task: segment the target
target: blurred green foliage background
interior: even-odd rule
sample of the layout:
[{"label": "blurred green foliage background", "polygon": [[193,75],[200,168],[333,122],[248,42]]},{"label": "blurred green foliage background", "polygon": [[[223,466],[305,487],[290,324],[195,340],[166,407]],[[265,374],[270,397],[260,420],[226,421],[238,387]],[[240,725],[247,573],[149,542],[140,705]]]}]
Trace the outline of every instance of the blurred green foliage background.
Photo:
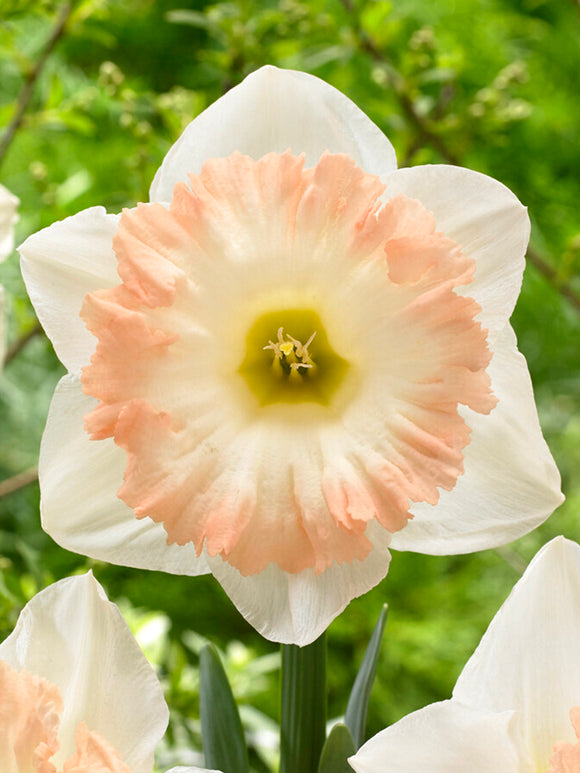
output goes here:
[{"label": "blurred green foliage background", "polygon": [[[329,631],[329,716],[340,715],[382,602],[389,602],[390,614],[369,716],[369,735],[428,702],[448,697],[458,673],[529,559],[544,542],[560,533],[580,541],[580,374],[578,369],[580,330],[580,173],[578,75],[580,68],[580,9],[576,0],[396,0],[245,0],[213,3],[197,0],[79,0],[70,7],[48,0],[0,0],[0,142],[6,138],[27,83],[35,82],[31,102],[1,160],[0,180],[22,200],[16,239],[89,206],[101,203],[114,212],[148,198],[148,186],[166,151],[191,119],[249,72],[266,63],[313,72],[339,88],[356,102],[394,142],[401,166],[444,162],[468,166],[502,180],[529,208],[533,229],[529,263],[513,323],[532,372],[543,429],[561,470],[567,501],[538,531],[500,550],[447,558],[395,553],[388,578],[371,592],[351,604]],[[200,762],[197,661],[200,645],[207,636],[221,647],[254,751],[251,759],[256,772],[271,769],[275,761],[279,661],[276,646],[264,641],[244,622],[212,577],[190,579],[106,565],[64,551],[41,531],[35,470],[40,439],[52,391],[63,370],[34,318],[14,255],[0,267],[0,280],[8,294],[9,354],[0,382],[0,517],[0,639],[11,631],[21,607],[34,593],[56,579],[91,568],[123,610],[162,678],[172,712],[170,731],[159,755],[159,767]],[[39,74],[34,70],[57,24],[67,20]]]}]

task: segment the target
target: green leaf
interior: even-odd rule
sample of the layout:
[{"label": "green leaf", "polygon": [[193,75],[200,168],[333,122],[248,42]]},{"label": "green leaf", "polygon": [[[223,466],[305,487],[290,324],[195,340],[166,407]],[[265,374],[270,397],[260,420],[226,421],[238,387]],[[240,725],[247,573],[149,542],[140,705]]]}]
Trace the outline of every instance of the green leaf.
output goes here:
[{"label": "green leaf", "polygon": [[345,722],[352,734],[356,749],[360,748],[365,739],[365,730],[367,713],[370,695],[375,675],[384,630],[388,613],[388,606],[385,603],[374,629],[362,662],[349,697],[345,718]]},{"label": "green leaf", "polygon": [[352,773],[352,769],[347,761],[350,756],[354,755],[356,751],[352,735],[348,727],[342,723],[338,723],[332,729],[327,739],[322,752],[318,773]]},{"label": "green leaf", "polygon": [[324,633],[318,640],[304,647],[293,645],[282,645],[282,691],[281,714],[281,756],[280,773],[317,773],[320,757],[325,740],[326,710],[326,639]]},{"label": "green leaf", "polygon": [[200,655],[200,710],[203,746],[206,767],[228,773],[249,773],[248,756],[240,716],[227,677],[216,649],[212,644],[206,644],[202,649]]}]

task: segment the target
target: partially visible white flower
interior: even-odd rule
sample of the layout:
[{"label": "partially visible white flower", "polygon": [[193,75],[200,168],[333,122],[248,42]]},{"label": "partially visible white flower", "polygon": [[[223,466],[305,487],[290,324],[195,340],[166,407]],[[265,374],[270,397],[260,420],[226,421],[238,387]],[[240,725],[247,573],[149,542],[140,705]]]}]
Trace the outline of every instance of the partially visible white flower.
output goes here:
[{"label": "partially visible white flower", "polygon": [[349,762],[357,773],[414,773],[418,770],[434,773],[533,773],[580,773],[580,546],[559,536],[546,545],[536,556],[492,622],[478,647],[459,677],[451,700],[434,704],[411,714],[368,741]]},{"label": "partially visible white flower", "polygon": [[[108,601],[102,588],[90,573],[57,582],[35,596],[22,611],[14,631],[0,646],[0,771],[6,773],[152,773],[154,748],[163,735],[168,721],[168,710],[157,677],[138,646],[116,606]],[[195,773],[195,769],[184,768],[181,773]]]},{"label": "partially visible white flower", "polygon": [[[14,246],[14,226],[18,218],[17,213],[17,208],[20,201],[10,191],[0,184],[0,262],[6,259],[12,251]],[[6,336],[5,325],[5,295],[2,286],[0,286],[0,372],[5,355],[5,340]]]},{"label": "partially visible white flower", "polygon": [[15,196],[6,188],[0,184],[0,262],[9,256],[14,247],[14,226],[18,219],[17,212],[17,208],[19,204],[19,199]]},{"label": "partially visible white flower", "polygon": [[469,552],[505,543],[536,527],[562,501],[559,475],[540,431],[529,374],[509,322],[520,288],[530,225],[526,210],[508,188],[484,175],[446,165],[397,170],[392,144],[349,99],[314,76],[264,66],[194,119],[167,155],[151,188],[151,201],[114,216],[95,206],[29,237],[21,248],[23,276],[40,320],[69,372],[56,388],[39,461],[43,526],[63,547],[116,563],[193,575],[212,571],[244,616],[267,638],[303,645],[314,640],[351,599],[375,586],[389,570],[389,547],[439,554]]},{"label": "partially visible white flower", "polygon": [[199,768],[197,767],[176,767],[167,773],[222,773],[219,771]]}]

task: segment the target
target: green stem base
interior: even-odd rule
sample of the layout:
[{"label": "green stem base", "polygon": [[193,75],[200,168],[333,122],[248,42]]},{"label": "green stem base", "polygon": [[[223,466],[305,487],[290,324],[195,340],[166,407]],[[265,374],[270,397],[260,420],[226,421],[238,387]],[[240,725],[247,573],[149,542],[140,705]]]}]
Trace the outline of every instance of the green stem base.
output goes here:
[{"label": "green stem base", "polygon": [[281,758],[280,773],[317,773],[320,758],[326,735],[326,637],[324,633],[320,638],[311,644],[304,647],[293,645],[282,645],[281,743]]}]

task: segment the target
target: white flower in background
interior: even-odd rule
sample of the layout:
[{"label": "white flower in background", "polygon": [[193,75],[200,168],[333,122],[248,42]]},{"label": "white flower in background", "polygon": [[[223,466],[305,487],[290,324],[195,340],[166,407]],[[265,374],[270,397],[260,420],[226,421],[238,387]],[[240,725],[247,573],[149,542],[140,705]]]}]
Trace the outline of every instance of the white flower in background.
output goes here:
[{"label": "white flower in background", "polygon": [[351,599],[381,581],[389,567],[388,546],[441,554],[472,551],[504,543],[537,526],[561,501],[559,475],[540,432],[528,371],[508,321],[520,288],[529,231],[527,212],[507,188],[484,175],[446,165],[397,170],[393,147],[376,126],[345,96],[312,75],[266,67],[249,76],[192,122],[167,156],[153,183],[151,201],[116,216],[94,207],[31,236],[21,247],[23,275],[40,319],[69,373],[60,383],[54,397],[40,454],[43,526],[63,547],[116,563],[186,574],[213,572],[244,616],[268,639],[304,644],[314,640]]},{"label": "white flower in background", "polygon": [[350,761],[356,773],[412,773],[422,769],[434,773],[501,773],[580,773],[580,554],[580,545],[560,537],[547,544],[536,556],[490,625],[481,642],[460,676],[454,690],[452,700],[434,704],[410,715],[368,741]]},{"label": "white flower in background", "polygon": [[[169,714],[157,677],[138,646],[116,606],[108,601],[102,588],[90,574],[57,582],[35,596],[22,611],[14,631],[0,646],[0,770],[4,773],[152,773],[154,749],[164,733]],[[174,768],[170,773],[195,773],[195,768]]]},{"label": "white flower in background", "polygon": [[17,221],[17,209],[19,202],[18,198],[2,185],[0,185],[0,262],[10,255],[14,247],[14,226]]},{"label": "white flower in background", "polygon": [[[6,259],[11,253],[14,247],[14,226],[17,220],[17,208],[20,201],[7,189],[0,184],[0,262]],[[5,324],[5,297],[3,288],[0,285],[0,372],[5,354],[5,341],[6,337]]]}]

